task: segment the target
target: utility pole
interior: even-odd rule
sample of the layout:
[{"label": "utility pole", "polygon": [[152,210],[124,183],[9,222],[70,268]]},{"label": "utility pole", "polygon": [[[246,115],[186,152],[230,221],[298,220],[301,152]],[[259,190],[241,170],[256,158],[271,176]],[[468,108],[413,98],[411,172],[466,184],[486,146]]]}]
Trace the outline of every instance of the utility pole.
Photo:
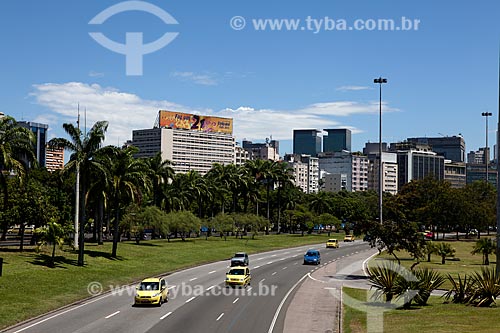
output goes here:
[{"label": "utility pole", "polygon": [[[79,248],[79,201],[80,193],[80,167],[78,159],[78,154],[79,152],[77,150],[76,155],[77,153],[76,168],[76,174],[75,197],[75,208],[74,231],[74,248],[77,249]],[[78,131],[79,133],[80,126],[80,122],[79,103],[78,105],[78,110],[77,125]],[[79,149],[79,147],[76,148]]]},{"label": "utility pole", "polygon": [[374,79],[374,83],[379,84],[379,178],[379,189],[378,187],[379,193],[379,223],[382,224],[383,222],[383,187],[382,183],[383,179],[383,174],[382,151],[382,84],[387,83],[387,78],[378,77],[380,78]]}]

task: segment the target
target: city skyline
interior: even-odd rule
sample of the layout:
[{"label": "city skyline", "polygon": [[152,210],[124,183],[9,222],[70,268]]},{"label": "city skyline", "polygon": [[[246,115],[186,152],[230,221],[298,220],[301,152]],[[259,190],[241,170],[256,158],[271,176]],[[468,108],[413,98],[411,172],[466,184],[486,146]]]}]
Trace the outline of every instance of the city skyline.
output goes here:
[{"label": "city skyline", "polygon": [[[75,1],[70,3],[58,0],[45,3],[25,0],[3,2],[0,14],[3,29],[0,35],[5,51],[0,67],[4,77],[0,91],[0,111],[17,119],[49,124],[49,138],[63,136],[62,122],[76,122],[78,103],[82,116],[86,110],[88,128],[97,120],[110,121],[106,144],[120,145],[131,138],[133,129],[152,128],[159,109],[233,118],[236,141],[249,140],[262,143],[267,137],[280,141],[280,156],[292,152],[293,129],[349,128],[352,132],[352,151],[360,151],[366,142],[378,142],[378,90],[372,81],[381,75],[389,80],[383,87],[383,142],[400,142],[410,137],[433,137],[463,135],[468,153],[485,146],[485,123],[481,113],[487,111],[494,113],[489,120],[490,149],[494,144],[498,112],[498,35],[500,24],[495,16],[500,6],[495,0],[461,3],[424,1],[414,4],[387,1],[373,2],[365,0],[353,3],[322,1],[311,4],[293,4],[283,1],[272,2],[255,1],[250,4],[219,1],[216,6],[200,1],[149,1],[174,17],[179,24],[167,26],[152,14],[134,11],[117,14],[99,26],[88,24],[96,15],[120,1]],[[144,32],[144,42],[152,42],[167,32],[179,32],[178,36],[161,50],[143,56],[143,72],[141,76],[126,75],[125,56],[108,50],[94,40],[88,33],[100,31],[110,39],[124,44],[126,32]],[[398,31],[333,31],[330,23],[344,21],[392,19],[396,22],[403,20],[419,21],[418,30]],[[298,29],[259,30],[253,23],[264,19],[302,20]],[[242,30],[232,24],[235,17],[246,18],[246,26]]]}]

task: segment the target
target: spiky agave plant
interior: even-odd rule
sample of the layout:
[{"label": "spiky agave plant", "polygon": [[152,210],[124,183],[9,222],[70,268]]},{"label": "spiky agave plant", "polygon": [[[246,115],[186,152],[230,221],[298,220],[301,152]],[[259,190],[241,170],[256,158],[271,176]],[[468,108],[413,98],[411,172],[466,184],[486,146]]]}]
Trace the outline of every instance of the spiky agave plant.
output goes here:
[{"label": "spiky agave plant", "polygon": [[396,293],[396,287],[397,281],[400,277],[400,267],[396,262],[390,261],[385,260],[380,264],[374,267],[370,267],[368,270],[369,276],[369,280],[372,284],[372,288],[376,288],[376,291],[372,297],[379,299],[383,294],[385,296],[385,300],[390,303]]},{"label": "spiky agave plant", "polygon": [[481,307],[488,307],[495,303],[495,299],[500,295],[500,275],[496,273],[496,271],[493,267],[492,269],[482,268],[480,273],[475,271],[471,279],[474,281],[474,286],[472,296],[470,300],[470,303],[476,306]]},{"label": "spiky agave plant", "polygon": [[422,268],[415,271],[414,273],[419,282],[418,283],[418,291],[417,295],[413,299],[416,304],[421,305],[426,305],[429,298],[433,290],[437,289],[444,283],[446,279],[442,275],[435,271],[431,269],[427,268]]},{"label": "spiky agave plant", "polygon": [[451,298],[453,303],[460,303],[464,304],[469,302],[472,295],[475,281],[466,275],[462,278],[459,273],[456,279],[450,274],[448,273],[447,278],[453,287],[447,291],[443,296],[447,301]]}]

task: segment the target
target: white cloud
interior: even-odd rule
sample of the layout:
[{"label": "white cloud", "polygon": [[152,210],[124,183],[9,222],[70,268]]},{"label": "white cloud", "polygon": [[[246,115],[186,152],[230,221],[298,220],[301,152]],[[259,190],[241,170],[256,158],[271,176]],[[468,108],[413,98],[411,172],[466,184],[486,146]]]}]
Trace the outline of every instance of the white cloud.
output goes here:
[{"label": "white cloud", "polygon": [[[146,100],[135,94],[120,91],[111,87],[106,88],[96,84],[89,84],[78,82],[70,82],[61,84],[51,83],[35,85],[32,95],[37,103],[45,107],[51,111],[38,115],[35,121],[48,123],[52,131],[56,131],[58,136],[63,135],[62,124],[66,122],[76,122],[78,103],[82,117],[86,108],[87,122],[87,127],[91,127],[96,121],[103,120],[109,121],[106,144],[119,145],[131,138],[132,130],[153,127],[159,109],[233,118],[233,132],[238,142],[243,139],[260,141],[272,135],[273,139],[282,140],[290,140],[293,136],[293,129],[320,129],[341,127],[350,129],[355,133],[361,133],[359,129],[345,121],[340,122],[338,118],[364,114],[374,114],[378,112],[378,102],[363,103],[348,101],[326,102],[312,104],[302,108],[287,110],[268,109],[264,108],[258,109],[248,106],[242,106],[234,108],[226,108],[216,111],[209,109],[196,109],[165,100]],[[385,105],[383,111],[397,111]]]},{"label": "white cloud", "polygon": [[214,74],[210,74],[206,73],[202,74],[198,74],[193,72],[173,72],[170,76],[178,78],[184,81],[189,81],[195,83],[195,84],[211,86],[219,84],[217,83],[219,82],[215,79]]},{"label": "white cloud", "polygon": [[44,119],[50,126],[51,130],[57,131],[62,128],[62,124],[66,122],[76,122],[78,105],[80,105],[80,113],[83,121],[84,110],[86,109],[87,127],[91,127],[96,121],[107,120],[109,124],[106,140],[106,144],[120,144],[131,138],[133,129],[153,128],[158,110],[163,109],[194,113],[210,113],[210,110],[196,110],[168,101],[145,100],[134,94],[121,92],[113,88],[104,88],[97,84],[88,84],[77,82],[70,82],[61,84],[51,83],[34,85],[34,90],[31,94],[35,99],[37,103],[46,107],[53,113],[49,114],[45,113],[38,115],[38,119]]},{"label": "white cloud", "polygon": [[348,85],[346,86],[342,86],[337,88],[336,90],[339,91],[355,91],[366,90],[373,89],[373,88],[366,86],[362,86]]}]

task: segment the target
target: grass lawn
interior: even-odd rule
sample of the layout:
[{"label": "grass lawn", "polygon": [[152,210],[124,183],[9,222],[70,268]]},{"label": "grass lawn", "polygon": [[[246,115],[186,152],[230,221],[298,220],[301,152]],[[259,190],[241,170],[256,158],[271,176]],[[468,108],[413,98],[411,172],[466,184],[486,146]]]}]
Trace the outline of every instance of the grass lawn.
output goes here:
[{"label": "grass lawn", "polygon": [[[295,235],[284,234],[278,235],[258,236],[254,239],[249,238],[239,239],[228,236],[227,241],[218,237],[189,239],[183,243],[180,239],[169,242],[165,240],[144,241],[137,245],[133,242],[123,242],[118,244],[118,259],[110,258],[111,242],[100,245],[86,243],[85,267],[76,267],[77,253],[68,249],[56,250],[56,267],[50,268],[47,263],[52,249],[46,248],[44,252],[37,253],[34,248],[28,248],[20,254],[16,248],[0,248],[0,257],[4,258],[3,274],[0,278],[0,329],[84,298],[88,297],[87,286],[91,281],[97,281],[105,287],[128,284],[140,280],[145,277],[163,274],[184,268],[214,261],[228,259],[237,251],[244,251],[251,253],[310,244],[323,243],[328,239],[327,234]],[[343,234],[332,233],[332,238],[343,239]]]},{"label": "grass lawn", "polygon": [[[456,304],[443,304],[443,299],[437,296],[431,296],[428,306],[422,307],[412,306],[411,310],[392,310],[385,313],[383,323],[383,333],[398,333],[402,332],[409,333],[433,332],[434,333],[470,333],[474,332],[489,333],[494,333],[499,332],[498,324],[498,318],[500,315],[500,308],[495,307],[491,308],[480,308]],[[344,306],[344,333],[363,333],[367,331],[366,313]],[[343,292],[348,295],[359,300],[366,300],[367,291],[363,290],[347,288],[343,288]]]},{"label": "grass lawn", "polygon": [[[414,268],[421,268],[428,267],[444,275],[450,274],[455,277],[459,274],[463,277],[465,273],[469,275],[472,273],[481,271],[481,267],[495,268],[496,257],[494,254],[489,256],[490,264],[489,266],[482,265],[482,255],[480,254],[472,255],[471,252],[477,239],[459,240],[446,240],[446,243],[449,243],[456,250],[454,260],[447,260],[443,266],[441,263],[441,257],[435,254],[431,255],[431,262],[422,261]],[[396,254],[400,260],[401,264],[408,269],[416,262],[407,252],[397,252]],[[376,265],[377,260],[384,259],[394,260],[394,257],[384,252],[370,261],[369,265]],[[441,287],[440,289],[446,289],[451,287],[447,280]],[[433,242],[436,244],[442,242],[441,240]]]}]

